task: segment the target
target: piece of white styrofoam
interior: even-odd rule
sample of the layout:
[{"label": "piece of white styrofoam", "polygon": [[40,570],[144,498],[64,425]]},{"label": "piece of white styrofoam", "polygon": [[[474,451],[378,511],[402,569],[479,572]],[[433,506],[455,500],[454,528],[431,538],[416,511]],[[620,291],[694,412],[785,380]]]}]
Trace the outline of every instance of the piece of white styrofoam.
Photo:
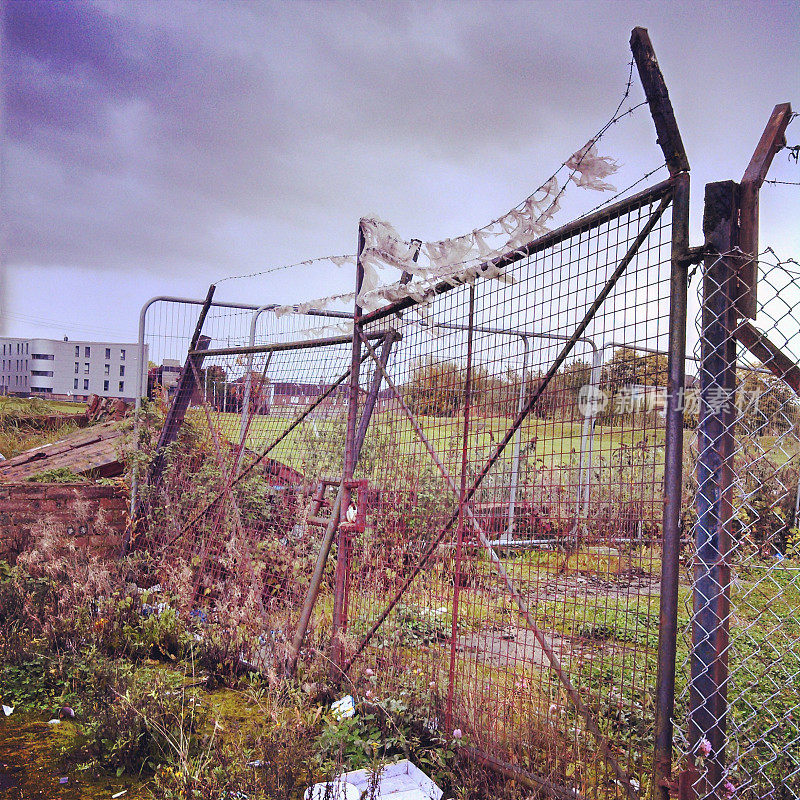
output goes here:
[{"label": "piece of white styrofoam", "polygon": [[[381,772],[375,794],[375,800],[441,800],[442,790],[421,770],[408,760],[402,760],[396,763],[385,766]],[[369,789],[371,778],[369,770],[358,770],[342,774],[330,787],[345,784],[355,787],[361,796],[369,796],[364,793]],[[323,791],[318,797],[324,797],[325,783],[313,786],[310,792]],[[316,799],[317,795],[307,792],[307,797]]]},{"label": "piece of white styrofoam", "polygon": [[329,784],[319,783],[307,789],[304,795],[304,800],[361,800],[362,794],[362,790],[351,784],[341,779],[337,779]]}]

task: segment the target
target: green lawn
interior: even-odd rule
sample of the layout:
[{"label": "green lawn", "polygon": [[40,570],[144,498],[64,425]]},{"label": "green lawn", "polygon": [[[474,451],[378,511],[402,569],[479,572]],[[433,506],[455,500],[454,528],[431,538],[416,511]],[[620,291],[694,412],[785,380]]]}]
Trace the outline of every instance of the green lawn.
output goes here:
[{"label": "green lawn", "polygon": [[[566,466],[575,461],[581,452],[582,421],[528,418],[523,424],[521,431],[521,448],[529,459],[541,459],[551,466]],[[326,419],[305,421],[270,452],[271,457],[301,471],[306,462],[304,450],[326,448],[332,450],[343,444],[344,422]],[[460,462],[463,419],[420,416],[418,423],[441,460],[453,470]],[[663,446],[664,428],[643,431],[641,426],[612,427],[596,425],[593,439],[595,457],[608,458],[614,452],[646,441],[657,446]],[[406,418],[387,414],[376,414],[371,425],[371,435],[393,438],[393,452],[415,460],[427,451]],[[470,461],[475,462],[478,454],[488,457],[505,434],[512,421],[511,417],[479,417],[471,421],[468,452]],[[259,454],[292,424],[292,418],[281,416],[256,416],[250,425],[245,445]],[[233,413],[215,414],[215,421],[222,435],[235,444],[239,442],[241,416]],[[204,413],[195,408],[189,415],[201,429],[206,425]],[[502,457],[510,461],[513,454],[513,442],[506,447]]]}]

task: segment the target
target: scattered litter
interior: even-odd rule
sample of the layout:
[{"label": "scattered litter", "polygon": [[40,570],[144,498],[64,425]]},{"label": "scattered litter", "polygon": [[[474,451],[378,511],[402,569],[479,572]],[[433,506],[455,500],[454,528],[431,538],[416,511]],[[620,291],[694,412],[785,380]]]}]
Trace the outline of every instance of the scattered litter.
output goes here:
[{"label": "scattered litter", "polygon": [[337,721],[341,721],[347,718],[353,717],[355,713],[355,706],[353,698],[351,695],[346,695],[332,704],[331,711],[334,717]]},{"label": "scattered litter", "polygon": [[[421,770],[408,760],[404,759],[396,763],[385,766],[380,772],[375,795],[383,800],[442,800],[442,790]],[[374,777],[369,770],[364,769],[342,774],[329,783],[318,783],[306,790],[303,800],[356,800],[367,795],[371,781]]]},{"label": "scattered litter", "polygon": [[75,719],[75,713],[73,709],[69,706],[63,706],[59,712],[59,718],[63,720],[64,719]]},{"label": "scattered litter", "polygon": [[189,616],[192,618],[196,618],[199,622],[204,623],[204,624],[208,622],[208,616],[205,610],[199,608],[191,609]]},{"label": "scattered litter", "polygon": [[126,794],[128,790],[126,789],[116,793],[111,796],[112,800],[116,800],[116,798],[119,798]]},{"label": "scattered litter", "polygon": [[154,615],[156,616],[160,616],[162,612],[168,608],[168,604],[163,602],[154,605],[147,603],[143,604],[140,611],[141,616],[146,618]]},{"label": "scattered litter", "polygon": [[53,718],[48,721],[49,726],[50,725],[56,725],[60,724],[61,720],[57,718]]},{"label": "scattered litter", "polygon": [[3,712],[6,717],[11,715],[14,711],[14,707],[3,704],[2,707]]},{"label": "scattered litter", "polygon": [[64,785],[65,785],[69,782],[69,778],[66,776],[64,776],[59,778],[59,784]]},{"label": "scattered litter", "polygon": [[267,763],[266,761],[259,759],[247,762],[246,766],[254,768],[266,767]]}]

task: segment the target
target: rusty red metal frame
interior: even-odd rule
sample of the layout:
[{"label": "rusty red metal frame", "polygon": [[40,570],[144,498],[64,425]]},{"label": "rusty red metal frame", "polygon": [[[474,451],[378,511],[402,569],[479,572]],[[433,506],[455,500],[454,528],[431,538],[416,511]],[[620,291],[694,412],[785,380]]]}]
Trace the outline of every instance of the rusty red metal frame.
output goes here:
[{"label": "rusty red metal frame", "polygon": [[742,321],[733,332],[733,336],[740,342],[768,369],[777,377],[786,382],[796,394],[800,395],[800,367],[765,335],[749,322]]},{"label": "rusty red metal frame", "polygon": [[767,175],[775,155],[786,143],[785,132],[792,115],[791,105],[787,102],[775,106],[740,184],[740,215],[739,246],[744,255],[738,270],[739,284],[739,294],[737,300],[737,309],[742,316],[751,319],[755,319],[757,308],[757,273],[759,210],[759,191]]}]

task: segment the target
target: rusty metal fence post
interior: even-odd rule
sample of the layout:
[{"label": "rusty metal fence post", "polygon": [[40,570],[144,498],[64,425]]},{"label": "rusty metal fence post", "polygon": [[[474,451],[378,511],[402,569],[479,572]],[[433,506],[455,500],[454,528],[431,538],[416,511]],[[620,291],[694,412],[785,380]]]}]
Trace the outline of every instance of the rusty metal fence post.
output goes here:
[{"label": "rusty metal fence post", "polygon": [[[360,371],[362,342],[360,337],[362,308],[358,305],[358,296],[361,291],[364,278],[364,268],[361,259],[365,244],[363,229],[359,225],[355,290],[356,294],[354,310],[351,365],[348,398],[348,409],[342,480],[340,492],[341,500],[339,511],[339,521],[344,523],[351,504],[351,490],[348,484],[353,478],[357,459],[356,452],[356,439],[359,405]],[[345,629],[347,611],[346,602],[349,561],[349,531],[340,525],[336,565],[331,638],[331,650],[332,674],[334,678],[338,677],[343,657],[342,645],[340,638]]]},{"label": "rusty metal fence post", "polygon": [[730,254],[738,242],[739,185],[730,181],[710,184],[706,188],[703,226],[707,252],[704,274],[701,343],[700,388],[701,403],[698,436],[696,549],[693,592],[694,624],[692,632],[690,722],[689,739],[692,750],[710,748],[703,792],[713,792],[724,776],[727,703],[730,570],[728,559],[731,531],[733,478],[732,461],[735,418],[736,342],[732,334],[736,324],[736,259]]},{"label": "rusty metal fence post", "polygon": [[659,614],[659,642],[656,690],[654,761],[655,797],[668,798],[672,770],[673,722],[675,695],[680,539],[680,525],[683,473],[683,438],[688,277],[689,174],[684,172],[676,178],[673,200],[672,241],[672,265],[670,283],[670,318],[665,445],[664,508],[663,519],[661,586]]}]

